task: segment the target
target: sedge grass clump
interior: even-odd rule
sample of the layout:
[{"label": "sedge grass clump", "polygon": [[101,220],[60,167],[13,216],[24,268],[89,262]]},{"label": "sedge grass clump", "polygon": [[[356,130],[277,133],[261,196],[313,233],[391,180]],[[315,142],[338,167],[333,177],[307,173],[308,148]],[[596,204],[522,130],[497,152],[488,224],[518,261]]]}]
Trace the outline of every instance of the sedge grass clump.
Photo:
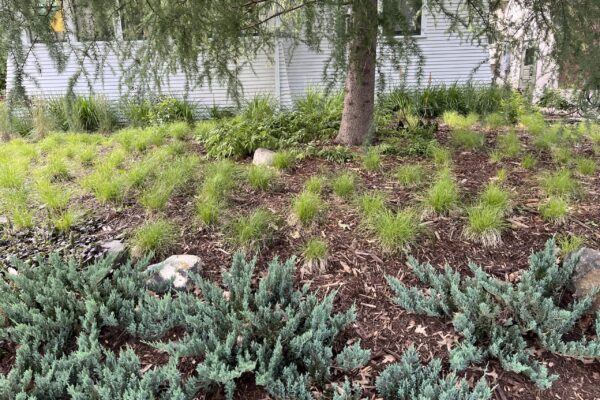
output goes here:
[{"label": "sedge grass clump", "polygon": [[564,127],[560,124],[553,124],[542,131],[534,137],[533,145],[539,150],[542,151],[550,151],[554,147],[561,147],[564,141],[563,138]]},{"label": "sedge grass clump", "polygon": [[428,152],[434,163],[438,167],[447,167],[451,162],[451,156],[450,152],[447,148],[441,147],[438,143],[428,147]]},{"label": "sedge grass clump", "polygon": [[8,160],[5,162],[0,162],[0,189],[17,189],[21,188],[25,185],[25,181],[27,173],[27,164],[18,161],[14,163]]},{"label": "sedge grass clump", "polygon": [[215,199],[209,198],[198,197],[196,201],[196,215],[203,224],[207,226],[211,226],[215,225],[218,221],[222,204],[222,203]]},{"label": "sedge grass clump", "polygon": [[465,230],[465,235],[467,238],[481,242],[485,247],[495,247],[501,243],[501,232],[505,224],[504,219],[504,213],[502,209],[496,206],[483,203],[472,207],[467,210],[468,218],[468,225]]},{"label": "sedge grass clump", "polygon": [[48,210],[53,211],[63,210],[67,208],[70,200],[70,192],[63,187],[57,185],[48,180],[39,180],[36,185],[36,191],[40,201]]},{"label": "sedge grass clump", "polygon": [[507,123],[506,119],[503,114],[499,113],[491,113],[485,117],[485,124],[487,128],[492,129],[496,129],[500,127],[501,127]]},{"label": "sedge grass clump", "polygon": [[92,192],[99,201],[104,203],[111,201],[118,202],[123,200],[129,191],[129,183],[126,175],[120,170],[112,168],[108,165],[101,165],[96,168],[94,172],[88,176],[83,181],[83,186]]},{"label": "sedge grass clump", "polygon": [[477,123],[479,119],[478,115],[471,113],[466,116],[463,116],[458,113],[454,111],[448,111],[443,114],[442,118],[443,122],[447,125],[453,130],[469,130]]},{"label": "sedge grass clump", "polygon": [[561,224],[565,222],[567,218],[569,211],[569,203],[565,198],[557,196],[550,196],[545,202],[541,204],[539,208],[539,212],[543,219],[550,222],[557,224]]},{"label": "sedge grass clump", "polygon": [[386,206],[386,197],[384,193],[380,192],[369,192],[361,195],[357,200],[358,207],[362,217],[368,221],[385,210]]},{"label": "sedge grass clump", "polygon": [[168,166],[156,175],[155,181],[143,192],[139,202],[147,209],[154,211],[162,210],[166,205],[175,192],[179,190],[192,180],[198,164],[198,159],[194,156],[186,156],[172,160]]},{"label": "sedge grass clump", "polygon": [[187,122],[177,122],[167,125],[166,129],[169,136],[177,140],[184,140],[189,137],[192,132],[191,128]]},{"label": "sedge grass clump", "polygon": [[165,255],[168,251],[176,243],[177,235],[175,226],[171,223],[163,219],[155,219],[157,220],[147,222],[135,230],[132,239],[134,256],[135,255],[139,257],[151,253],[158,255]]},{"label": "sedge grass clump", "polygon": [[440,172],[436,180],[427,192],[425,199],[425,203],[428,208],[435,213],[440,214],[446,213],[456,206],[458,202],[458,187],[450,171],[447,169]]},{"label": "sedge grass clump", "polygon": [[545,123],[543,115],[540,113],[534,113],[522,115],[519,119],[520,124],[527,129],[529,133],[535,136],[541,135],[545,129]]},{"label": "sedge grass clump", "polygon": [[500,209],[498,210],[506,211],[510,209],[510,193],[501,188],[498,184],[494,183],[489,183],[486,187],[484,191],[479,195],[479,200],[482,205]]},{"label": "sedge grass clump", "polygon": [[296,197],[293,203],[293,211],[294,215],[300,224],[304,225],[308,225],[315,221],[323,212],[324,204],[319,195],[306,191],[304,191]]},{"label": "sedge grass clump", "polygon": [[584,247],[586,241],[585,237],[570,233],[568,234],[562,235],[558,237],[558,245],[561,252],[564,256],[577,251]]},{"label": "sedge grass clump", "polygon": [[552,147],[550,150],[552,158],[554,162],[561,165],[565,165],[570,164],[573,158],[573,153],[571,149],[567,147]]},{"label": "sedge grass clump", "polygon": [[404,165],[400,167],[396,170],[394,174],[397,180],[401,186],[408,187],[412,187],[417,186],[422,183],[425,177],[426,172],[422,165],[416,164],[410,164],[408,165]]},{"label": "sedge grass clump", "polygon": [[230,234],[229,233],[230,240],[234,246],[245,249],[260,249],[272,239],[273,235],[277,228],[275,215],[267,209],[260,208],[249,214],[233,220],[229,228]]},{"label": "sedge grass clump", "polygon": [[304,264],[300,271],[303,278],[304,273],[312,273],[317,271],[324,274],[326,272],[328,253],[328,247],[327,242],[319,238],[310,238],[303,247],[302,252],[304,260]]},{"label": "sedge grass clump", "polygon": [[362,163],[365,170],[369,172],[373,172],[379,170],[381,167],[382,160],[382,156],[380,152],[375,148],[370,148],[362,157]]},{"label": "sedge grass clump", "polygon": [[595,174],[597,170],[597,164],[595,160],[591,158],[580,157],[575,160],[575,166],[578,173],[585,176],[590,176]]},{"label": "sedge grass clump", "polygon": [[530,154],[526,154],[522,159],[521,161],[521,165],[524,169],[531,170],[535,169],[537,165],[538,161],[536,157],[534,155]]},{"label": "sedge grass clump", "polygon": [[395,252],[401,250],[405,250],[415,239],[417,235],[419,227],[418,219],[415,212],[409,208],[405,210],[400,210],[394,213],[389,210],[384,210],[376,214],[371,220],[369,224],[383,250],[389,252]]},{"label": "sedge grass clump", "polygon": [[456,146],[461,147],[467,150],[475,150],[484,146],[485,141],[485,137],[481,133],[468,129],[458,129],[451,132],[452,141]]},{"label": "sedge grass clump", "polygon": [[567,197],[575,195],[579,191],[579,186],[577,182],[573,177],[571,172],[567,169],[562,169],[550,173],[546,173],[541,179],[542,186],[546,194]]},{"label": "sedge grass clump", "polygon": [[69,166],[65,158],[60,154],[54,154],[48,157],[47,164],[44,170],[44,175],[51,179],[56,180],[67,180],[70,176]]},{"label": "sedge grass clump", "polygon": [[293,165],[294,157],[292,153],[288,151],[280,151],[275,153],[273,157],[273,167],[280,170],[284,170],[289,169]]},{"label": "sedge grass clump", "polygon": [[497,150],[500,151],[503,156],[509,158],[514,158],[518,156],[521,151],[521,143],[518,135],[515,131],[511,131],[507,133],[497,137]]},{"label": "sedge grass clump", "polygon": [[57,231],[62,232],[67,232],[76,224],[78,216],[74,209],[66,209],[54,214],[51,218],[52,224]]},{"label": "sedge grass clump", "polygon": [[305,181],[304,187],[306,191],[316,194],[321,194],[325,188],[326,184],[326,178],[318,176],[313,176],[311,177]]},{"label": "sedge grass clump", "polygon": [[235,179],[237,170],[235,164],[228,160],[223,160],[206,166],[206,174],[196,199],[196,214],[199,220],[204,224],[208,226],[215,225],[218,221],[221,211],[225,206],[229,192],[235,187],[236,183]]},{"label": "sedge grass clump", "polygon": [[33,227],[34,217],[31,206],[29,202],[29,197],[27,191],[23,188],[15,190],[12,190],[3,194],[2,203],[3,208],[11,222],[13,227],[18,230],[25,230]]},{"label": "sedge grass clump", "polygon": [[345,173],[340,175],[333,179],[332,184],[332,189],[336,195],[343,199],[347,199],[351,197],[354,193],[356,189],[356,178],[354,174],[349,173]]},{"label": "sedge grass clump", "polygon": [[246,178],[249,184],[253,189],[257,190],[266,191],[271,187],[276,176],[275,171],[271,168],[267,166],[259,165],[252,165],[247,169]]}]

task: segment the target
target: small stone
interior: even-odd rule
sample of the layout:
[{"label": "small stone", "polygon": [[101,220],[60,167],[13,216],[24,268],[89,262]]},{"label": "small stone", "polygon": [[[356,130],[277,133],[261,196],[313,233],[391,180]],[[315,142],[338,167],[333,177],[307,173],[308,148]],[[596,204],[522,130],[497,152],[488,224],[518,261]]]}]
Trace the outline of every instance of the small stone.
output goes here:
[{"label": "small stone", "polygon": [[191,288],[191,283],[188,274],[190,272],[199,273],[202,266],[201,258],[193,255],[175,255],[168,258],[163,262],[149,266],[148,271],[154,272],[149,282],[150,284],[155,283],[161,290],[164,286],[164,284],[172,280],[172,287],[179,290],[185,290]]},{"label": "small stone", "polygon": [[18,275],[18,271],[14,268],[13,267],[9,267],[8,269],[7,267],[7,270],[10,276],[11,275],[16,276]]},{"label": "small stone", "polygon": [[[575,297],[580,298],[584,297],[595,288],[600,286],[600,251],[587,248],[582,248],[582,249],[566,257],[578,257],[578,261],[574,268],[573,274],[571,278],[571,284]],[[595,300],[591,311],[596,311],[600,306],[600,295],[598,295]]]},{"label": "small stone", "polygon": [[0,225],[8,225],[9,221],[7,217],[5,216],[0,215]]},{"label": "small stone", "polygon": [[101,247],[103,251],[106,255],[112,255],[116,256],[121,255],[124,251],[125,253],[126,248],[125,244],[121,241],[117,240],[112,240],[110,241],[104,242],[100,244]]},{"label": "small stone", "polygon": [[255,152],[253,158],[253,164],[255,165],[259,165],[272,166],[273,164],[273,159],[275,154],[276,153],[272,151],[267,149],[262,148],[258,148]]}]

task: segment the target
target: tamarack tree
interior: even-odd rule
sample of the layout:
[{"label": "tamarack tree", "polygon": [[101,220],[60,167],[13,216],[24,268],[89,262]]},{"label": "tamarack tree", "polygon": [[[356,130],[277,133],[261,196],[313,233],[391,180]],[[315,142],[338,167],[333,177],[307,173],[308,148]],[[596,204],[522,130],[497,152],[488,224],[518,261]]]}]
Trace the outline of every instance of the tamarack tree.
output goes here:
[{"label": "tamarack tree", "polygon": [[[71,79],[71,86],[79,79],[94,79],[105,65],[107,53],[118,54],[126,87],[161,87],[174,72],[184,73],[190,87],[218,82],[226,84],[233,99],[241,96],[239,73],[260,52],[273,49],[283,40],[292,44],[304,44],[314,51],[327,51],[331,54],[324,73],[332,86],[345,79],[345,98],[343,114],[337,141],[344,144],[363,144],[373,130],[373,119],[378,66],[384,61],[405,72],[409,63],[415,64],[417,76],[421,76],[425,58],[412,32],[422,6],[436,19],[445,19],[450,33],[483,45],[491,38],[498,50],[516,46],[515,32],[531,41],[551,39],[556,46],[551,56],[564,63],[578,62],[569,80],[583,89],[589,101],[597,93],[600,83],[597,65],[599,54],[597,22],[600,18],[600,4],[595,0],[515,0],[526,12],[521,21],[505,22],[497,11],[505,2],[498,0],[328,0],[198,0],[192,1],[135,0],[0,0],[0,22],[6,39],[4,46],[14,67],[14,93],[23,93],[24,66],[34,44],[45,43],[59,70],[63,70],[69,57],[77,59],[80,68]],[[83,43],[71,43],[68,34],[73,27],[62,20],[75,15],[79,31],[84,25],[85,39]],[[61,24],[61,40],[57,41],[55,33],[48,27]],[[117,38],[115,26],[118,19],[123,36]],[[29,32],[32,41],[23,41],[23,32]],[[407,8],[417,12],[406,13]]]}]

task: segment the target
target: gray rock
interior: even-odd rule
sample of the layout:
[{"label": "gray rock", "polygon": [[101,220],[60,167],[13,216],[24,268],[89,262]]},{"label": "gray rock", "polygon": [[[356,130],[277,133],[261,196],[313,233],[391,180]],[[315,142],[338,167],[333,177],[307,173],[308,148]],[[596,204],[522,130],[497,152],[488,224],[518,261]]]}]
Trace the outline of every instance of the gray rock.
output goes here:
[{"label": "gray rock", "polygon": [[106,255],[119,255],[124,252],[126,251],[126,247],[124,243],[122,241],[116,240],[110,240],[112,241],[107,241],[100,244],[101,247],[103,251]]},{"label": "gray rock", "polygon": [[0,225],[8,225],[9,221],[7,217],[5,216],[0,215]]},{"label": "gray rock", "polygon": [[267,149],[262,148],[258,148],[255,152],[253,158],[253,164],[255,165],[259,165],[272,166],[273,164],[273,159],[275,154],[276,153],[272,151]]},{"label": "gray rock", "polygon": [[201,258],[193,255],[175,255],[168,258],[163,262],[149,266],[147,269],[153,273],[148,283],[152,284],[163,291],[168,282],[172,280],[172,287],[179,290],[185,290],[191,288],[191,283],[188,272],[199,273],[202,266]]},{"label": "gray rock", "polygon": [[[566,257],[579,257],[578,261],[574,268],[573,274],[571,278],[571,286],[575,297],[580,298],[586,296],[592,290],[597,287],[600,287],[600,251],[587,248],[583,248],[575,253]],[[593,311],[596,311],[600,306],[600,295],[598,295],[594,302]]]}]

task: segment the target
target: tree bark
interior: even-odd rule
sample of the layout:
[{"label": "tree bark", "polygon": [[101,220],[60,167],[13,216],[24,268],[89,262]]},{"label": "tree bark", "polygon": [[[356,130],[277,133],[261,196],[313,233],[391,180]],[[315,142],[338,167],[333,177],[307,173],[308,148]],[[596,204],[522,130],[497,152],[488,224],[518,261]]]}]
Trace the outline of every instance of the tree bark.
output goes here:
[{"label": "tree bark", "polygon": [[344,104],[341,123],[336,142],[347,145],[361,145],[368,139],[373,128],[376,74],[377,30],[378,26],[377,19],[377,0],[355,0],[352,4],[352,26],[354,36],[349,51],[348,70],[346,78]]}]

